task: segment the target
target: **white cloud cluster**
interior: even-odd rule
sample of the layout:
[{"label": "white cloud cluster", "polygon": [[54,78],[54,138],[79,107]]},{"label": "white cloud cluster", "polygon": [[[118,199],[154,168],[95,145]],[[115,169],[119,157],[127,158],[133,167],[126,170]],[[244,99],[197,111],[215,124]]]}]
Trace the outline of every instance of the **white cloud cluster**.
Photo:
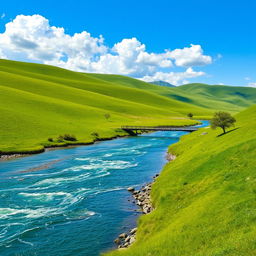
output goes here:
[{"label": "white cloud cluster", "polygon": [[[18,15],[14,20],[6,24],[6,29],[4,33],[0,34],[0,58],[19,60],[32,61],[58,66],[76,71],[121,74],[128,75],[148,81],[159,80],[163,80],[177,85],[181,83],[187,82],[186,79],[205,75],[202,71],[194,71],[191,67],[212,64],[212,58],[203,54],[203,51],[200,45],[191,45],[182,49],[166,50],[162,53],[150,53],[146,51],[146,46],[135,38],[125,39],[117,43],[111,48],[104,44],[104,40],[102,36],[94,37],[89,33],[85,31],[72,35],[66,34],[64,28],[49,26],[49,21],[41,15],[31,15],[33,16]],[[187,68],[184,72],[174,72],[171,70],[174,66]]]},{"label": "white cloud cluster", "polygon": [[191,68],[187,68],[184,72],[157,72],[152,76],[145,76],[141,79],[148,82],[155,81],[160,81],[158,80],[166,81],[174,85],[183,84],[189,83],[189,81],[185,79],[193,78],[205,75],[205,73],[201,71],[197,72],[195,71],[190,67]]},{"label": "white cloud cluster", "polygon": [[186,47],[182,49],[176,49],[170,52],[169,53],[170,57],[174,59],[175,59],[175,64],[178,66],[183,67],[200,66],[207,65],[212,63],[212,58],[209,56],[203,55],[203,51],[200,45],[194,45],[192,43],[190,47]]},{"label": "white cloud cluster", "polygon": [[250,87],[252,87],[256,88],[256,82],[250,82],[252,83],[248,83],[249,88]]}]

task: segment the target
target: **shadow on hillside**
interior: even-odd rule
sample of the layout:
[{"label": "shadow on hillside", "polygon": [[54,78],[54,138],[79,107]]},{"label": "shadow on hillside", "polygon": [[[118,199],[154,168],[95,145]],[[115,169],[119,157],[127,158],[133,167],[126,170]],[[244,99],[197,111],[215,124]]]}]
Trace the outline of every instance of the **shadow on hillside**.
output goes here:
[{"label": "shadow on hillside", "polygon": [[223,133],[216,136],[219,137],[220,137],[227,134],[240,128],[241,127],[237,127],[233,129],[228,131],[225,133]]}]

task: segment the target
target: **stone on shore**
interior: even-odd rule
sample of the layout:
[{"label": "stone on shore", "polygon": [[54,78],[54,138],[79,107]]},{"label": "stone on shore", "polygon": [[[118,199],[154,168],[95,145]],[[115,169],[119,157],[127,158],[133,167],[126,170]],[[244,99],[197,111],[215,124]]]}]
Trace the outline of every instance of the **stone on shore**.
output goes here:
[{"label": "stone on shore", "polygon": [[133,228],[130,232],[131,235],[135,234],[137,232],[137,228]]},{"label": "stone on shore", "polygon": [[134,192],[135,190],[135,188],[133,187],[128,187],[127,191],[128,190],[130,192]]},{"label": "stone on shore", "polygon": [[114,241],[115,243],[119,245],[121,242],[122,241],[118,238],[117,237]]},{"label": "stone on shore", "polygon": [[[152,183],[148,183],[139,190],[135,190],[135,188],[130,186],[127,190],[132,193],[134,200],[129,200],[133,202],[131,203],[135,203],[141,208],[138,210],[134,210],[136,211],[140,211],[144,214],[147,214],[153,211],[153,207],[151,203],[150,196],[151,189],[152,185]],[[133,228],[127,233],[129,234],[125,233],[120,234],[118,238],[114,241],[118,246],[119,249],[124,249],[128,247],[133,243],[135,242],[136,238],[136,236],[137,228]],[[155,174],[154,179],[156,179],[159,175],[159,174]]]},{"label": "stone on shore", "polygon": [[127,237],[127,234],[125,233],[123,233],[118,236],[120,237],[118,238],[123,239]]}]

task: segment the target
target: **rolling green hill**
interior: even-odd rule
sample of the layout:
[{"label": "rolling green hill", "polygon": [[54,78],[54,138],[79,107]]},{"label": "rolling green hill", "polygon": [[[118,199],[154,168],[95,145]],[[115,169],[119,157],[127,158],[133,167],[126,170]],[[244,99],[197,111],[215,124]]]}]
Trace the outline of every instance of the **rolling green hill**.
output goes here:
[{"label": "rolling green hill", "polygon": [[[95,138],[90,134],[94,132],[98,133],[100,138],[108,138],[126,134],[116,129],[122,125],[136,124],[141,125],[182,125],[195,123],[194,121],[185,119],[188,112],[192,112],[197,118],[209,118],[217,110],[225,110],[235,113],[255,102],[256,89],[252,88],[219,87],[213,91],[214,86],[202,85],[187,85],[175,88],[170,88],[151,84],[128,77],[117,75],[87,74],[71,71],[51,66],[5,60],[0,60],[0,109],[1,113],[0,132],[0,152],[21,152],[37,150],[41,150],[46,146],[60,145],[67,144],[67,142],[57,142],[56,138],[60,135],[66,134],[74,134],[80,143],[92,142]],[[53,138],[54,142],[49,142],[47,138]],[[105,118],[105,114],[110,115],[109,119]],[[232,96],[228,93],[233,90]],[[218,90],[224,91],[218,94]]]},{"label": "rolling green hill", "polygon": [[255,153],[256,143],[256,135],[255,131],[256,121],[256,105],[236,115],[237,123],[236,128],[222,136],[218,136],[222,131],[204,128],[182,138],[180,142],[170,147],[169,152],[178,156],[175,160],[167,164],[152,189],[152,201],[156,208],[152,213],[142,216],[139,220],[139,227],[136,242],[128,249],[111,252],[106,255],[143,256],[148,255],[171,256],[227,256],[251,256],[256,255],[256,249],[255,245],[256,239],[255,185],[256,177],[255,169],[256,163]]},{"label": "rolling green hill", "polygon": [[[1,114],[0,131],[0,152],[10,152],[40,150],[46,145],[65,144],[66,142],[57,143],[56,138],[63,134],[74,134],[80,142],[91,142],[95,138],[90,134],[96,131],[101,139],[125,134],[121,131],[115,129],[122,125],[133,124],[177,124],[181,125],[194,123],[194,121],[183,119],[187,112],[191,109],[198,115],[211,114],[206,109],[177,101],[150,91],[140,88],[139,84],[147,84],[134,79],[129,79],[135,86],[128,86],[124,83],[127,78],[123,77],[124,82],[103,80],[95,75],[74,72],[51,66],[28,63],[0,60],[0,108]],[[54,139],[53,143],[47,141],[50,137]],[[105,118],[106,113],[110,115],[109,119]]]},{"label": "rolling green hill", "polygon": [[201,84],[197,83],[184,85],[173,88],[160,86],[157,86],[127,77],[114,75],[90,74],[93,76],[101,79],[106,81],[113,82],[134,88],[143,89],[153,93],[186,103],[205,108],[211,111],[219,110],[228,111],[232,113],[237,113],[245,108],[250,106],[256,103],[256,88],[232,86],[214,85]]}]

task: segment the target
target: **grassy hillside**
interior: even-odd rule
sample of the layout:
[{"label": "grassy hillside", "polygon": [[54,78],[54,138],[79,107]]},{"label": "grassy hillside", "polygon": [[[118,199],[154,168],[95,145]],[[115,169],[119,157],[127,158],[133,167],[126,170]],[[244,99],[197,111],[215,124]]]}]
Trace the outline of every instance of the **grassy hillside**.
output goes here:
[{"label": "grassy hillside", "polygon": [[[217,102],[223,102],[223,106],[228,110],[232,111],[232,108],[236,112],[237,110],[242,108],[251,106],[252,104],[256,104],[256,88],[246,87],[231,86],[217,85],[197,84],[189,84],[178,87],[179,90],[183,91],[187,95],[193,95],[202,98],[202,101],[200,101],[195,105],[206,107],[213,108],[213,106],[206,103],[206,101],[212,101],[212,103]],[[233,105],[233,107],[230,106]]]},{"label": "grassy hillside", "polygon": [[152,199],[156,209],[148,215],[142,216],[139,220],[138,240],[129,249],[110,253],[109,256],[123,255],[136,256],[154,255],[165,256],[222,256],[226,255],[235,256],[251,256],[256,255],[256,222],[255,199],[256,191],[255,187],[256,175],[255,171],[256,161],[255,155],[256,141],[255,127],[256,123],[256,105],[236,115],[237,121],[236,129],[222,136],[218,136],[222,130],[212,130],[205,128],[182,138],[180,142],[170,147],[169,151],[177,156],[176,160],[167,164],[154,186],[152,192]]},{"label": "grassy hillside", "polygon": [[250,106],[256,103],[256,88],[231,86],[201,84],[197,83],[184,85],[173,88],[160,86],[157,86],[127,77],[115,75],[110,75],[92,74],[92,76],[99,78],[106,81],[113,82],[134,88],[145,89],[153,93],[186,103],[205,108],[212,111],[219,110],[228,111],[232,113],[237,113],[241,111],[245,108]]},{"label": "grassy hillside", "polygon": [[[75,135],[79,142],[90,142],[94,139],[91,133],[96,132],[103,138],[124,134],[124,132],[116,129],[122,125],[136,124],[141,125],[178,125],[193,124],[191,120],[184,119],[189,111],[199,118],[209,118],[217,110],[225,110],[235,113],[256,102],[256,88],[219,87],[204,85],[187,85],[176,88],[170,88],[151,84],[131,78],[117,75],[87,74],[74,72],[51,66],[5,60],[0,60],[0,109],[1,113],[0,132],[0,152],[9,152],[39,150],[45,146],[68,143],[55,141],[58,136],[66,133]],[[54,138],[54,142],[48,142],[48,138]],[[104,118],[106,114],[111,115],[109,119]]]},{"label": "grassy hillside", "polygon": [[[0,108],[1,114],[0,131],[0,151],[5,152],[40,150],[46,145],[64,144],[56,141],[57,136],[67,133],[76,135],[78,142],[88,142],[93,141],[92,132],[97,132],[101,138],[124,134],[124,132],[116,129],[122,125],[133,124],[153,124],[172,124],[181,125],[194,123],[194,121],[184,119],[185,114],[192,109],[198,115],[210,114],[211,112],[203,108],[180,102],[144,89],[138,85],[146,83],[133,79],[128,80],[135,86],[128,85],[124,82],[107,80],[95,75],[74,72],[50,66],[4,60],[0,60]],[[54,142],[47,142],[49,137],[54,138]],[[106,119],[104,114],[109,114],[110,118]],[[121,77],[124,81],[128,78]]]}]

